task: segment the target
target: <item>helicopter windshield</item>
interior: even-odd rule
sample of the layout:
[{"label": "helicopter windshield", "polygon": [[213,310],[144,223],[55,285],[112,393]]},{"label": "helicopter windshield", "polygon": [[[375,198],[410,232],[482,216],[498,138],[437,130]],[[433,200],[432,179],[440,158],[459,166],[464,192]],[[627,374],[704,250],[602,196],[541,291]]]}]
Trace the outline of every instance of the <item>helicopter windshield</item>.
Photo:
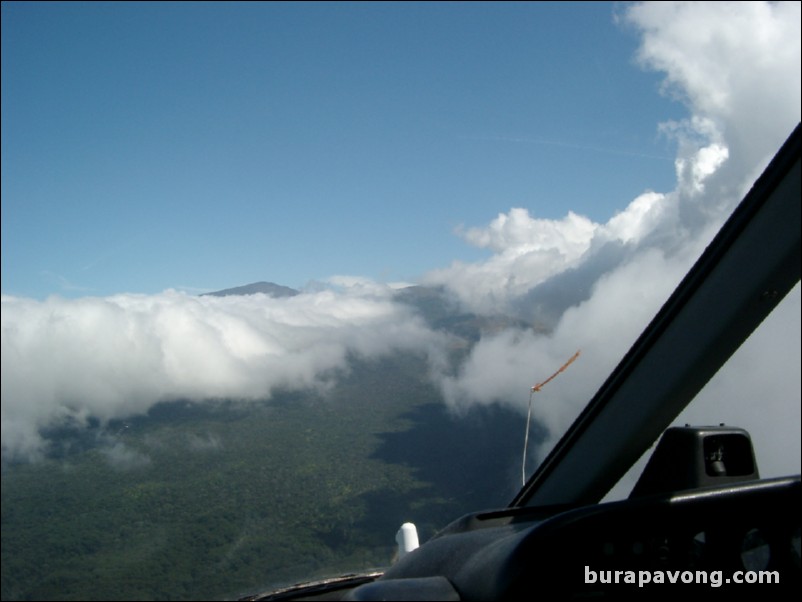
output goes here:
[{"label": "helicopter windshield", "polygon": [[[228,599],[341,574],[379,575],[399,560],[398,529],[413,522],[422,545],[462,515],[485,509],[594,502],[628,496],[666,420],[584,408],[634,369],[629,352],[665,305],[800,121],[800,4],[796,2],[712,3],[2,3],[2,599]],[[743,426],[752,436],[762,478],[800,473],[800,286],[767,299],[776,308],[724,367],[705,376],[678,422]],[[677,394],[683,366],[703,364],[711,351],[690,340],[659,357],[666,380],[655,407]],[[571,468],[572,426],[582,419],[600,429],[580,455],[595,460],[579,471]],[[740,325],[730,317],[700,313],[693,324],[720,322],[725,333]],[[745,272],[765,250],[755,243],[736,266]]]}]

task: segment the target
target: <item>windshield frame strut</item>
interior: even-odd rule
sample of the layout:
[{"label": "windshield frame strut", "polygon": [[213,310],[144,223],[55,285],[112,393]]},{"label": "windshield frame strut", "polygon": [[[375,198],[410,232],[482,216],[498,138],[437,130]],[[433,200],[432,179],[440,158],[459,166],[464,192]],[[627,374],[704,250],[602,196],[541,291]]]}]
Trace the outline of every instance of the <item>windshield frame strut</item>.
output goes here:
[{"label": "windshield frame strut", "polygon": [[589,504],[598,502],[643,454],[800,279],[800,243],[802,199],[800,157],[801,125],[798,126],[646,329],[512,502],[510,507],[558,504]]}]

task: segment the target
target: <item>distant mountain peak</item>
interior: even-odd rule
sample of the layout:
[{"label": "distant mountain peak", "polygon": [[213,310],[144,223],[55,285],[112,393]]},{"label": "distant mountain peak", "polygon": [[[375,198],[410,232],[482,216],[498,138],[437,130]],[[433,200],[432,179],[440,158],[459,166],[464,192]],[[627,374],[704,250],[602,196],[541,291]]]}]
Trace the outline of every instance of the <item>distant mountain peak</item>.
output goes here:
[{"label": "distant mountain peak", "polygon": [[290,297],[300,294],[297,290],[270,282],[262,281],[241,286],[225,289],[218,291],[207,293],[201,296],[221,296],[244,295],[249,295],[261,293],[275,298]]}]

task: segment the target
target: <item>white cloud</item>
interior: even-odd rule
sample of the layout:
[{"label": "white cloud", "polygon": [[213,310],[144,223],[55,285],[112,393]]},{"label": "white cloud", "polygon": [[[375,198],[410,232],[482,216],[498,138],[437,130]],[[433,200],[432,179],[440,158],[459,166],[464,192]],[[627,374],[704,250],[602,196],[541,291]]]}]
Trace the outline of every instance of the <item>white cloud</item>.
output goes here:
[{"label": "white cloud", "polygon": [[[579,347],[584,353],[571,368],[537,395],[534,410],[537,419],[548,428],[552,437],[540,451],[542,455],[568,426],[679,281],[800,119],[800,3],[680,3],[628,4],[620,20],[637,29],[643,40],[638,55],[641,65],[665,73],[665,91],[682,100],[690,113],[684,121],[660,123],[659,130],[678,141],[676,189],[666,193],[645,192],[605,224],[594,224],[570,214],[562,221],[535,220],[522,208],[496,218],[488,227],[468,230],[468,241],[494,250],[493,257],[473,265],[455,265],[431,274],[430,280],[448,285],[475,311],[487,310],[495,305],[539,307],[547,297],[553,330],[549,336],[511,330],[481,340],[457,374],[442,377],[442,388],[448,401],[456,406],[500,401],[525,410],[529,387],[561,365]],[[799,420],[784,421],[772,440],[763,436],[782,413],[800,414],[798,311],[794,322],[782,311],[776,333],[791,333],[790,343],[756,337],[748,356],[762,361],[740,361],[726,373],[737,375],[736,385],[712,385],[703,398],[704,415],[733,413],[721,410],[737,388],[741,402],[763,398],[766,370],[777,377],[770,380],[773,400],[762,412],[734,413],[733,421],[746,420],[772,450],[765,453],[775,468],[781,456],[799,469],[799,454],[784,454],[780,440],[799,440]],[[554,295],[564,283],[587,294]],[[781,375],[769,366],[784,366]]]},{"label": "white cloud", "polygon": [[593,223],[586,218],[570,212],[563,220],[532,219],[526,209],[514,208],[508,214],[501,214],[486,228],[473,228],[465,231],[464,238],[478,247],[487,247],[502,253],[511,251],[517,254],[555,249],[569,261],[578,257],[586,250],[594,229]]},{"label": "white cloud", "polygon": [[488,261],[473,264],[455,263],[448,268],[433,271],[426,276],[426,282],[446,285],[454,291],[465,305],[471,309],[488,313],[506,311],[509,300],[524,293],[534,286],[575,265],[589,247],[598,226],[586,217],[570,212],[561,220],[540,219],[531,217],[527,209],[513,208],[506,214],[501,214],[485,228],[471,228],[463,233],[464,238],[475,246],[492,249],[495,253]]},{"label": "white cloud", "polygon": [[654,229],[661,218],[664,207],[665,194],[649,191],[644,193],[631,202],[627,209],[617,214],[607,222],[604,228],[605,233],[613,240],[619,240],[625,243],[637,242]]},{"label": "white cloud", "polygon": [[349,354],[376,357],[398,348],[435,353],[439,338],[424,327],[423,323],[384,295],[368,295],[362,286],[358,295],[325,291],[276,300],[264,295],[220,297],[195,297],[169,290],[159,295],[120,295],[112,297],[69,300],[52,297],[43,302],[4,296],[2,302],[2,440],[4,453],[30,454],[39,451],[43,442],[37,432],[43,427],[68,419],[80,424],[90,416],[105,420],[144,413],[158,401],[183,398],[197,400],[220,398],[265,399],[277,388],[300,389],[325,386],[337,370],[346,369]]},{"label": "white cloud", "polygon": [[547,336],[530,331],[508,330],[483,339],[476,346],[458,374],[443,378],[443,389],[447,402],[457,407],[478,403],[499,402],[525,409],[528,399],[529,388],[550,375],[578,350],[582,352],[580,357],[566,372],[536,395],[535,415],[554,434],[562,434],[643,329],[683,275],[685,270],[668,262],[660,251],[654,249],[636,256],[631,261],[600,277],[594,286],[590,298],[574,307],[566,308],[553,333]]},{"label": "white cloud", "polygon": [[628,6],[622,19],[638,30],[643,38],[638,57],[642,66],[665,73],[664,91],[684,100],[691,113],[687,121],[691,129],[699,131],[712,142],[720,142],[716,137],[725,137],[731,149],[737,149],[728,177],[746,184],[757,176],[776,149],[799,121],[801,97],[800,22],[802,7],[799,2],[747,2],[659,3],[647,2]]}]

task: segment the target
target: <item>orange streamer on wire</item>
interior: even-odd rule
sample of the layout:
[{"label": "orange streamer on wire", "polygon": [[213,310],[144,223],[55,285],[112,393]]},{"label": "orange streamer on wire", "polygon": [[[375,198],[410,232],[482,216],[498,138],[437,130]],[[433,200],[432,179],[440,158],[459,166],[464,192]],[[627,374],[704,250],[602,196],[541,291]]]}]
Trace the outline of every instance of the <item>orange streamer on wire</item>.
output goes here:
[{"label": "orange streamer on wire", "polygon": [[522,469],[522,485],[526,485],[526,457],[531,419],[532,401],[534,393],[541,391],[542,387],[551,381],[561,373],[565,371],[579,356],[581,352],[579,349],[575,354],[564,363],[558,370],[545,380],[531,387],[529,399],[529,404],[527,417],[525,438],[523,454]]}]

